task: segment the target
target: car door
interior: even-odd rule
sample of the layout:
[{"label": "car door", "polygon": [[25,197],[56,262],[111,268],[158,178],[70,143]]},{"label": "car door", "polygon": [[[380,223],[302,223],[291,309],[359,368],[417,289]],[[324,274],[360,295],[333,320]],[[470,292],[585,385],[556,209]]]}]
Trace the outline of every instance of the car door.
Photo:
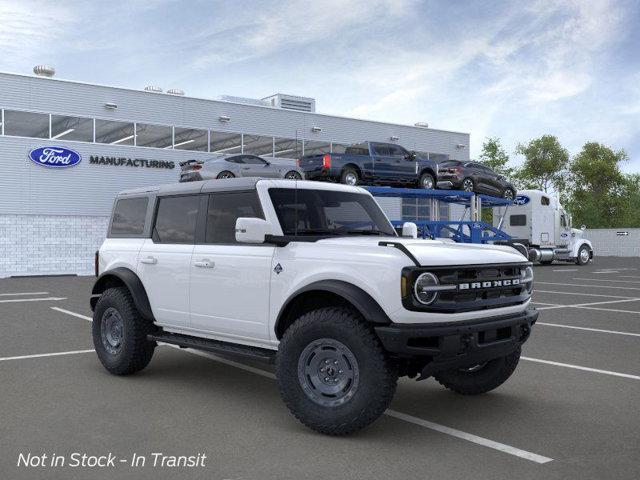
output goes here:
[{"label": "car door", "polygon": [[495,195],[500,195],[502,190],[501,185],[501,176],[495,172],[491,169],[485,166],[480,164],[479,166],[479,170],[485,179],[485,187],[488,193]]},{"label": "car door", "polygon": [[244,155],[242,158],[243,165],[240,166],[241,175],[247,177],[277,178],[278,176],[277,166],[273,165],[260,157],[252,155]]},{"label": "car door", "polygon": [[480,164],[474,162],[470,162],[466,164],[466,168],[469,176],[473,179],[475,186],[475,190],[479,193],[490,193],[491,190],[487,183],[487,179],[486,172],[482,168]]},{"label": "car door", "polygon": [[194,249],[191,264],[190,294],[191,328],[219,338],[241,339],[250,342],[269,340],[268,322],[271,263],[275,246],[266,244],[238,244],[235,239],[235,224],[238,217],[253,217],[264,218],[256,190],[248,191],[212,193],[206,198],[206,213],[201,220],[203,233]]},{"label": "car door", "polygon": [[370,150],[373,161],[373,180],[389,182],[393,177],[393,169],[392,164],[395,159],[390,156],[389,147],[385,144],[372,143],[370,146]]},{"label": "car door", "polygon": [[404,148],[398,145],[388,145],[390,159],[390,169],[394,178],[403,183],[412,183],[416,181],[417,167],[417,161],[416,157],[412,155]]},{"label": "car door", "polygon": [[196,223],[199,205],[199,195],[186,195],[158,197],[151,239],[146,239],[141,249],[138,259],[138,272],[147,293],[156,322],[160,325],[179,329],[188,328],[190,320],[189,303],[189,295],[190,267],[195,243]]}]

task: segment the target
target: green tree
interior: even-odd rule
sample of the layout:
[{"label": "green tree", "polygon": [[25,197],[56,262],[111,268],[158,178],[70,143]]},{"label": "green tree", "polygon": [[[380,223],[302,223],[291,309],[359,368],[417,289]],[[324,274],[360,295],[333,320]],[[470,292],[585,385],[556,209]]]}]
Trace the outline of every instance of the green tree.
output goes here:
[{"label": "green tree", "polygon": [[627,160],[627,155],[623,150],[615,151],[608,147],[597,142],[588,142],[573,159],[569,167],[571,185],[568,205],[574,217],[575,224],[585,224],[593,228],[600,227],[618,227],[629,221],[633,207],[629,202],[629,198],[638,192],[638,180],[632,177],[626,178],[620,170],[619,163]]},{"label": "green tree", "polygon": [[508,166],[510,159],[502,145],[500,139],[497,137],[490,137],[485,139],[482,147],[482,151],[479,157],[479,161],[496,172],[507,177],[513,176],[514,172],[514,168]]},{"label": "green tree", "polygon": [[556,136],[550,135],[544,135],[539,138],[531,140],[526,144],[519,144],[516,149],[516,153],[524,156],[525,160],[521,168],[517,171],[516,179],[520,187],[541,189],[546,192],[552,189],[559,194],[566,188],[566,175],[569,162],[569,153],[559,142]]}]

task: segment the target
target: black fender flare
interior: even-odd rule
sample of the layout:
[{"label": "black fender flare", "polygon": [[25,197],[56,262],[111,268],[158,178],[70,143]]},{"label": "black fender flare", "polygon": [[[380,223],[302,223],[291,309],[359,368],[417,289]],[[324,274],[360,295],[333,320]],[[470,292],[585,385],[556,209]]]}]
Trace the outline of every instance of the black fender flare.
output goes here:
[{"label": "black fender flare", "polygon": [[127,288],[133,297],[134,303],[138,311],[144,319],[152,321],[154,320],[149,300],[145,289],[139,277],[131,270],[125,267],[118,267],[101,274],[96,281],[92,289],[92,296],[90,301],[92,312],[95,308],[95,305],[99,297],[104,291],[109,283],[109,279],[116,279],[122,282]]},{"label": "black fender flare", "polygon": [[362,289],[348,282],[337,280],[323,280],[308,284],[296,291],[287,298],[280,310],[274,328],[275,332],[278,332],[280,324],[295,300],[301,295],[305,293],[314,291],[331,293],[341,297],[352,305],[362,315],[365,320],[378,324],[390,324],[391,321],[387,315],[374,298]]},{"label": "black fender flare", "polygon": [[418,181],[424,173],[429,173],[433,177],[435,182],[437,182],[437,176],[433,168],[432,167],[427,165],[428,166],[423,166],[419,172],[418,177]]}]

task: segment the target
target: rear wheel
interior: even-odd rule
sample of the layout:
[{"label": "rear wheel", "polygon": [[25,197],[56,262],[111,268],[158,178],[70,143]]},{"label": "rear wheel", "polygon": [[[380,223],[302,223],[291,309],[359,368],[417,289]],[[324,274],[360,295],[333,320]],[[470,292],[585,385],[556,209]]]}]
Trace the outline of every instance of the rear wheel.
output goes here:
[{"label": "rear wheel", "polygon": [[235,178],[235,176],[232,172],[226,171],[221,171],[216,178],[219,179],[224,179]]},{"label": "rear wheel", "polygon": [[359,178],[358,174],[353,168],[349,168],[349,167],[344,169],[341,175],[341,183],[347,185],[354,186],[358,184]]},{"label": "rear wheel", "polygon": [[472,192],[474,191],[475,187],[473,180],[470,178],[465,178],[462,183],[462,189],[463,191]]},{"label": "rear wheel", "polygon": [[442,385],[451,390],[464,395],[475,395],[485,393],[496,388],[505,382],[514,372],[518,364],[522,348],[518,347],[518,349],[509,355],[467,368],[442,372],[434,375],[435,379]]},{"label": "rear wheel", "polygon": [[429,173],[423,173],[420,178],[419,183],[419,187],[422,189],[434,189],[435,187],[435,180],[433,176]]},{"label": "rear wheel", "polygon": [[156,343],[147,340],[147,335],[155,331],[156,327],[149,321],[142,318],[136,308],[130,292],[124,287],[106,289],[96,304],[93,317],[92,332],[94,347],[99,359],[105,368],[110,372],[117,375],[128,375],[144,369],[152,358]]},{"label": "rear wheel", "polygon": [[321,433],[333,435],[344,435],[363,428],[378,418],[390,404],[396,389],[397,372],[387,358],[377,337],[369,325],[352,311],[344,308],[329,307],[313,311],[299,317],[285,333],[279,345],[276,370],[278,385],[284,402],[297,419],[308,427]]},{"label": "rear wheel", "polygon": [[302,179],[302,176],[296,171],[289,171],[284,177],[285,179],[300,180]]},{"label": "rear wheel", "polygon": [[578,254],[576,258],[576,264],[580,265],[584,265],[588,264],[591,259],[590,252],[589,248],[585,245],[584,245],[579,248]]}]

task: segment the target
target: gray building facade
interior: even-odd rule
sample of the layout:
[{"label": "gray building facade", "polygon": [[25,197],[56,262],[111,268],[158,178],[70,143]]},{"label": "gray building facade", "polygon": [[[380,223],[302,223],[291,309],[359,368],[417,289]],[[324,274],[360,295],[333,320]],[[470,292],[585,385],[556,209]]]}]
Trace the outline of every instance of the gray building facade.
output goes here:
[{"label": "gray building facade", "polygon": [[[463,160],[469,159],[469,134],[341,117],[287,109],[282,107],[203,99],[185,96],[88,84],[42,77],[0,73],[0,276],[51,274],[91,274],[93,266],[93,254],[103,240],[114,196],[119,190],[161,183],[177,182],[180,170],[179,162],[191,159],[208,159],[215,153],[247,153],[286,158],[297,158],[304,154],[342,151],[347,145],[365,140],[397,143],[408,149]],[[48,168],[30,160],[29,155],[35,148],[68,148],[80,156],[79,164],[66,168]]]}]

